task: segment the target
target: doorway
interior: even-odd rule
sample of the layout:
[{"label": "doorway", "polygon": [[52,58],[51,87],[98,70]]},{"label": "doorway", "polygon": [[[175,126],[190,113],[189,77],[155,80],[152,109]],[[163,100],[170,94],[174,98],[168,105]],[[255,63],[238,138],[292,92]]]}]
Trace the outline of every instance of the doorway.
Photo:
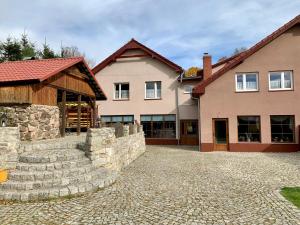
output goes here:
[{"label": "doorway", "polygon": [[198,120],[181,120],[180,123],[180,131],[181,129],[180,136],[180,144],[183,145],[199,145],[198,126]]},{"label": "doorway", "polygon": [[226,151],[230,149],[228,147],[229,143],[228,124],[228,119],[226,118],[221,119],[217,118],[219,119],[213,119],[213,132],[214,146],[214,150],[217,151]]}]

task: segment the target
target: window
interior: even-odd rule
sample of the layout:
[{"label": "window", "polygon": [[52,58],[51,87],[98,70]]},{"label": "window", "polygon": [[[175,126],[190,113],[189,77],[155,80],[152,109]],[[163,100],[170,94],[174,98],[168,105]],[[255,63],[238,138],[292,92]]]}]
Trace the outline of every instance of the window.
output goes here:
[{"label": "window", "polygon": [[294,142],[295,132],[295,121],[294,116],[288,115],[278,115],[274,116],[270,116],[271,122],[271,138],[272,142],[282,142],[289,143]]},{"label": "window", "polygon": [[236,74],[236,90],[237,92],[252,91],[257,91],[258,89],[258,74],[256,73],[238,73],[240,74]]},{"label": "window", "polygon": [[123,99],[129,99],[129,83],[116,83],[115,86],[114,99],[118,100]]},{"label": "window", "polygon": [[293,82],[292,71],[279,71],[275,72],[270,72],[269,75],[269,90],[292,90],[293,86]]},{"label": "window", "polygon": [[184,85],[184,93],[187,94],[191,94],[193,89],[193,86],[191,85]]},{"label": "window", "polygon": [[261,137],[260,130],[260,117],[258,116],[238,116],[238,141],[241,142],[260,142],[260,135]]},{"label": "window", "polygon": [[160,99],[161,97],[161,81],[157,81],[155,82],[146,82],[145,85],[145,99]]},{"label": "window", "polygon": [[176,138],[176,116],[174,115],[141,115],[141,123],[143,126],[144,133],[146,138]]},{"label": "window", "polygon": [[134,116],[132,115],[118,115],[114,116],[104,115],[102,116],[101,117],[101,122],[110,124],[115,123],[125,123],[123,124],[133,123],[134,121]]}]

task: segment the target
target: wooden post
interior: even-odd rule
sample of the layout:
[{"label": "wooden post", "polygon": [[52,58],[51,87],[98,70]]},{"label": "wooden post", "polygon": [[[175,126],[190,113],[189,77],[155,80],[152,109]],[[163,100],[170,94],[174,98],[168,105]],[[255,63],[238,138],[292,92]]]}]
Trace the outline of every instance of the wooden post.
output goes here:
[{"label": "wooden post", "polygon": [[92,127],[95,128],[97,117],[96,104],[94,99],[93,98],[92,105],[92,110],[93,108],[92,113]]},{"label": "wooden post", "polygon": [[64,137],[65,137],[66,121],[66,91],[63,91],[62,96],[62,125],[61,136]]},{"label": "wooden post", "polygon": [[81,129],[81,95],[78,95],[78,101],[77,116],[77,135],[80,135]]}]

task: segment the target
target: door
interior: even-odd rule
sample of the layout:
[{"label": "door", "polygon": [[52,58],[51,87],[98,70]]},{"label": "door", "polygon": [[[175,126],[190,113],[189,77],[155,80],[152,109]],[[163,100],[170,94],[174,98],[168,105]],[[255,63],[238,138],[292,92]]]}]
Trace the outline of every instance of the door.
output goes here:
[{"label": "door", "polygon": [[228,149],[229,140],[228,129],[228,120],[227,118],[225,119],[213,119],[213,130],[214,146],[214,150],[217,151],[227,151]]},{"label": "door", "polygon": [[183,145],[197,145],[199,144],[198,127],[198,120],[181,120],[180,125],[181,129],[180,138],[180,144]]}]

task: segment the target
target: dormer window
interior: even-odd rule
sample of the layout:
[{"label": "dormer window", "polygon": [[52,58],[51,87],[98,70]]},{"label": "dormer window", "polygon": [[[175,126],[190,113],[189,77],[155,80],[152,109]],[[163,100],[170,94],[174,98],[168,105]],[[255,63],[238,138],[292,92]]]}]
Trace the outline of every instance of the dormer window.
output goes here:
[{"label": "dormer window", "polygon": [[256,73],[239,73],[235,75],[236,87],[236,92],[245,92],[258,91],[258,74]]}]

